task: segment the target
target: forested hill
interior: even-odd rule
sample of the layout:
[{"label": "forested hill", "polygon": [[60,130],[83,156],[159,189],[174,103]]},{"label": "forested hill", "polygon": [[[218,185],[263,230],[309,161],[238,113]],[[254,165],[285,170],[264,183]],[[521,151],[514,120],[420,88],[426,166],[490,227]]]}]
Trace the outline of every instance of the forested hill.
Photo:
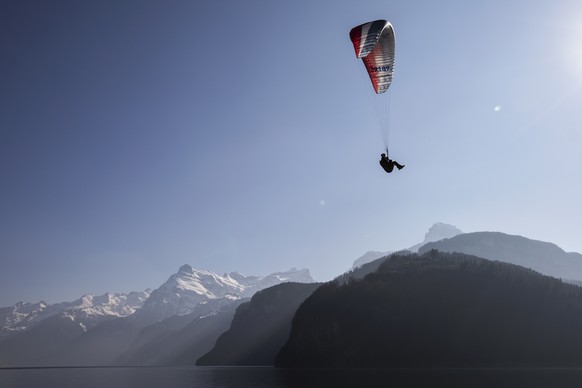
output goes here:
[{"label": "forested hill", "polygon": [[285,367],[424,367],[441,366],[461,367],[474,366],[582,366],[582,289],[512,264],[490,261],[459,253],[444,253],[433,250],[421,255],[395,255],[381,265],[377,271],[359,280],[351,280],[346,284],[331,282],[319,288],[299,308],[294,318],[290,338],[278,354],[276,364]]}]

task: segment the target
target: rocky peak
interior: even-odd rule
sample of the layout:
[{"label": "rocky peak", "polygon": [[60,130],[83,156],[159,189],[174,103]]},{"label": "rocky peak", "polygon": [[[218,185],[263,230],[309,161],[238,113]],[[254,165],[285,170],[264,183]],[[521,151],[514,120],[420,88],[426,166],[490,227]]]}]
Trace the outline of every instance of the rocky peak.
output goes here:
[{"label": "rocky peak", "polygon": [[460,229],[452,225],[439,222],[431,226],[428,231],[425,235],[424,243],[432,242],[441,240],[446,238],[450,238],[463,233]]}]

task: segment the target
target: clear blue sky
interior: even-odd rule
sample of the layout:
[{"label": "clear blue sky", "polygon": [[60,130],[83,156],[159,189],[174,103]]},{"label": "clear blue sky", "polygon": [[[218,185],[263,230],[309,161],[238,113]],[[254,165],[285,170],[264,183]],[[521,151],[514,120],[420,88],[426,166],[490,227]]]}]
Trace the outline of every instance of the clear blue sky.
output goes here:
[{"label": "clear blue sky", "polygon": [[[399,249],[420,242],[429,226],[438,221],[452,224],[467,232],[493,230],[553,242],[568,251],[582,252],[582,124],[582,3],[575,1],[291,1],[33,1],[0,1],[0,306],[43,299],[52,302],[74,299],[84,293],[124,292],[158,286],[183,263],[221,273],[235,271],[253,275],[306,266],[317,280],[327,280],[349,268],[354,260],[367,251]],[[383,17],[393,22],[397,41],[395,75],[391,90],[391,155],[407,168],[387,176],[376,163],[383,146],[369,99],[371,88],[363,77],[347,34],[354,25]]]}]

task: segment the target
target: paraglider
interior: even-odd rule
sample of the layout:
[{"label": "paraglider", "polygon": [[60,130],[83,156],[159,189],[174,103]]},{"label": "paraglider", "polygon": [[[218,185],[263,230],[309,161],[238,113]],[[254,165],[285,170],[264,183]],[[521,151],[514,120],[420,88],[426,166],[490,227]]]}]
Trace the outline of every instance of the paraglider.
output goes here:
[{"label": "paraglider", "polygon": [[[385,94],[388,90],[392,81],[394,71],[395,51],[395,39],[394,30],[391,24],[385,20],[377,20],[354,27],[350,32],[350,38],[353,44],[357,59],[362,59],[376,95],[380,96]],[[380,109],[376,108],[385,147],[386,154],[382,154],[380,163],[386,172],[391,172],[395,165],[399,170],[405,166],[392,161],[387,157],[388,153],[389,138],[388,137],[388,102],[384,99],[383,112],[379,112]],[[385,119],[383,123],[381,121]]]},{"label": "paraglider", "polygon": [[388,158],[385,153],[382,153],[381,156],[379,163],[382,167],[387,173],[391,173],[393,171],[394,167],[397,167],[398,171],[405,167],[405,165],[402,165],[395,161]]}]

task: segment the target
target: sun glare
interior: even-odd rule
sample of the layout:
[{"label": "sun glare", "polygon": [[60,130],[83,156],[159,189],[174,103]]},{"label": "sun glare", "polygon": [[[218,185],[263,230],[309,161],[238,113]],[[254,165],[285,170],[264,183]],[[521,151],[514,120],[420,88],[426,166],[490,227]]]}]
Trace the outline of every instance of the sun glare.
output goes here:
[{"label": "sun glare", "polygon": [[576,16],[564,21],[563,28],[564,35],[563,38],[564,61],[572,76],[576,77],[577,82],[582,83],[582,10],[571,14]]}]

